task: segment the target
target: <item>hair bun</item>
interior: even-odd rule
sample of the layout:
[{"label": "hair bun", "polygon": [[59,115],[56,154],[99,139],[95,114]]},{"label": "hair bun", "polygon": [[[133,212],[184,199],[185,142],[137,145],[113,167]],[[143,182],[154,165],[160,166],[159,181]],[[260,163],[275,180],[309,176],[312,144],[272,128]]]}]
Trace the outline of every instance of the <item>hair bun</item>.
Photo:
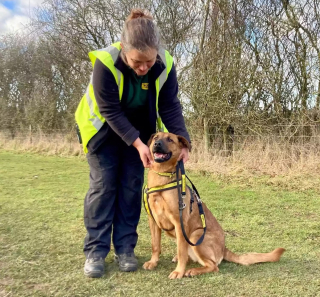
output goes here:
[{"label": "hair bun", "polygon": [[149,12],[148,14],[148,12],[141,9],[132,9],[130,14],[127,19],[127,21],[129,21],[133,19],[141,18],[145,18],[148,19],[153,20],[153,18]]},{"label": "hair bun", "polygon": [[153,18],[149,11],[142,9],[136,8],[131,10],[130,14],[125,21],[121,35],[121,40],[123,47],[123,53],[131,50],[132,49],[136,49],[141,52],[146,51],[150,49],[154,49],[158,51],[160,47],[160,33],[157,26],[153,20]]}]

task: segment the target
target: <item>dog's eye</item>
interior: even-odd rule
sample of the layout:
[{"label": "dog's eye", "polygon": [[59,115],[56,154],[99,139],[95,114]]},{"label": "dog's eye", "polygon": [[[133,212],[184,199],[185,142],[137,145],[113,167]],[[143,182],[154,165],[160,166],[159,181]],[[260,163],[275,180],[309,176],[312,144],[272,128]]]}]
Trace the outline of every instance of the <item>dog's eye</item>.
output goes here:
[{"label": "dog's eye", "polygon": [[173,142],[173,140],[172,139],[168,137],[168,139],[167,137],[168,142]]},{"label": "dog's eye", "polygon": [[158,138],[158,136],[156,136],[152,139],[157,140]]}]

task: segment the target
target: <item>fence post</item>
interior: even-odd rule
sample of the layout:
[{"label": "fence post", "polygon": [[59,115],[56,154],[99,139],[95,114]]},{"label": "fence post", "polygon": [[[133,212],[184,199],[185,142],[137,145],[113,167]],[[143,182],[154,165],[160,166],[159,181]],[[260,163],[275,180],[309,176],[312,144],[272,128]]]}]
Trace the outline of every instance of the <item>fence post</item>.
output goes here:
[{"label": "fence post", "polygon": [[29,125],[29,141],[31,145],[32,143],[32,127],[33,126]]},{"label": "fence post", "polygon": [[210,144],[210,139],[209,130],[208,119],[206,118],[204,118],[204,140],[205,152],[208,153]]}]

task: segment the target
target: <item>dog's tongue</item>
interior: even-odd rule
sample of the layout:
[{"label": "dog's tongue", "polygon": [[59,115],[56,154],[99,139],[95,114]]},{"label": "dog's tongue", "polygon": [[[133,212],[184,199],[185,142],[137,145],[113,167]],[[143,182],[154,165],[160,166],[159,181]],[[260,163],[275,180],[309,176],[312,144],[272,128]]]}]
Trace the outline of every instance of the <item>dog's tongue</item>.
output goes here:
[{"label": "dog's tongue", "polygon": [[155,158],[165,158],[167,155],[168,154],[156,153],[154,154]]}]

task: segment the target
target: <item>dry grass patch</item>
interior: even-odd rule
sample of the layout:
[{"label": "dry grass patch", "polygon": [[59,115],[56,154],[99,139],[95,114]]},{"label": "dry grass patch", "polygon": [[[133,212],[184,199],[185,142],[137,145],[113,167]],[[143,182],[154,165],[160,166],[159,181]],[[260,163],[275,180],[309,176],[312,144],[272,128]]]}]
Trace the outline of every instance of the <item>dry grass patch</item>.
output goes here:
[{"label": "dry grass patch", "polygon": [[25,152],[31,152],[49,155],[72,156],[79,156],[84,155],[81,145],[77,141],[75,133],[74,131],[63,133],[46,133],[39,131],[35,133],[24,132],[26,133],[20,132],[13,137],[7,133],[0,132],[0,148],[8,150],[13,150]]},{"label": "dry grass patch", "polygon": [[[279,137],[249,138],[244,136],[235,138],[232,151],[228,151],[221,149],[221,144],[215,142],[208,151],[205,150],[203,142],[198,140],[193,141],[193,149],[190,155],[190,159],[186,166],[188,170],[192,170],[204,175],[211,175],[223,182],[237,182],[248,185],[262,183],[276,187],[297,190],[320,190],[320,142],[318,138],[314,137],[306,141],[301,140],[293,142],[292,139],[288,140]],[[20,133],[13,138],[8,134],[4,133],[0,133],[0,148],[7,150],[38,153],[44,155],[73,156],[77,156],[81,158],[85,158],[82,147],[78,142],[74,131],[50,134],[39,131],[36,133]]]},{"label": "dry grass patch", "polygon": [[203,143],[200,142],[193,145],[193,150],[190,156],[190,160],[187,164],[187,168],[194,170],[205,175],[212,175],[225,182],[239,182],[247,185],[261,183],[282,188],[298,190],[318,190],[320,186],[320,146],[317,142],[301,144],[279,141],[275,139],[254,140],[248,141],[244,140],[235,144],[233,151],[229,152],[212,147],[207,153],[204,149]]}]

